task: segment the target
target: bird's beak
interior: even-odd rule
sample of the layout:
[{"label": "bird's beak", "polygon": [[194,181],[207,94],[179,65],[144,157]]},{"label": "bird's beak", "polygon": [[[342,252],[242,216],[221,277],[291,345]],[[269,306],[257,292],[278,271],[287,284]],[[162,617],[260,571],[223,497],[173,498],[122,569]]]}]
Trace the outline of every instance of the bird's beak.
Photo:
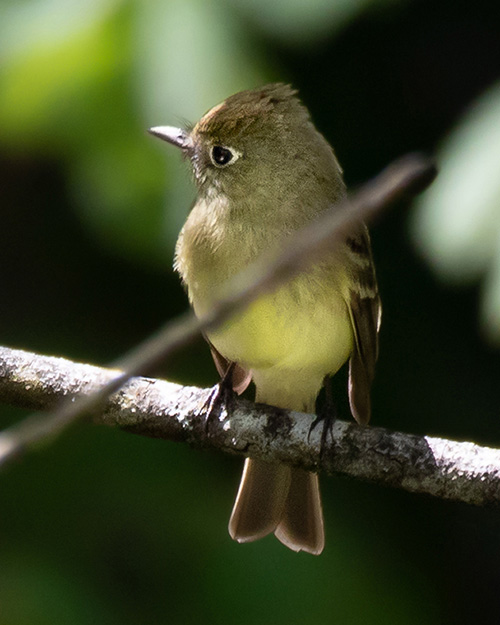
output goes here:
[{"label": "bird's beak", "polygon": [[182,129],[169,126],[156,126],[158,127],[153,127],[148,130],[149,133],[169,143],[178,147],[184,151],[189,151],[193,146],[193,141],[189,133]]}]

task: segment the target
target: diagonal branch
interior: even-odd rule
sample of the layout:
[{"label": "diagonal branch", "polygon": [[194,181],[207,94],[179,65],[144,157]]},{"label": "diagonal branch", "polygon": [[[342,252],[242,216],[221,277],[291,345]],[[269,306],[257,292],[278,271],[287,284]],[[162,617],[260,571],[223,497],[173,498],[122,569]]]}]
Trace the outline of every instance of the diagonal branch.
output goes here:
[{"label": "diagonal branch", "polygon": [[[226,452],[262,458],[269,461],[284,462],[307,469],[342,474],[411,491],[478,505],[500,505],[500,450],[483,447],[470,443],[392,432],[382,428],[361,426],[341,421],[336,422],[321,455],[320,448],[321,432],[316,429],[309,433],[314,416],[255,404],[244,400],[237,400],[227,420],[212,422],[209,436],[205,428],[206,408],[211,390],[180,386],[166,381],[134,377],[119,391],[109,397],[102,413],[94,418],[94,422],[119,427],[132,433],[213,448]],[[87,396],[116,375],[116,371],[11,349],[0,347],[0,399],[13,405],[35,409],[49,409],[64,397]],[[9,444],[4,434],[0,439],[0,446]]]},{"label": "diagonal branch", "polygon": [[409,198],[427,187],[435,177],[436,170],[432,162],[420,155],[409,155],[392,164],[377,177],[365,185],[352,197],[326,211],[313,223],[290,236],[281,254],[276,257],[272,254],[265,254],[234,278],[227,292],[232,294],[221,300],[209,313],[197,320],[191,313],[165,325],[162,329],[123,358],[117,365],[121,370],[107,378],[106,382],[91,393],[73,402],[64,402],[47,415],[34,415],[3,433],[0,439],[0,465],[42,440],[55,436],[84,415],[97,412],[102,409],[110,394],[118,390],[132,377],[147,373],[182,346],[187,344],[200,333],[217,327],[255,300],[260,295],[275,289],[327,253],[350,233],[363,220],[369,220],[398,201]]}]

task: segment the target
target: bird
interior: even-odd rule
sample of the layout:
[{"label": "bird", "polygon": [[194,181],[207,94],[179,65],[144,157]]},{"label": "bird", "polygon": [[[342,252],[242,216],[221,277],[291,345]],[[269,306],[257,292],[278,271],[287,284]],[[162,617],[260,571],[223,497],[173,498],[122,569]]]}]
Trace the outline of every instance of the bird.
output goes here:
[{"label": "bird", "polygon": [[[208,111],[195,125],[184,128],[158,126],[148,129],[151,134],[179,148],[191,165],[198,194],[177,240],[174,267],[181,276],[196,316],[204,316],[228,291],[231,279],[268,249],[278,253],[286,244],[287,237],[316,220],[323,212],[347,198],[341,167],[330,144],[314,126],[309,111],[289,84],[274,83],[236,93]],[[351,414],[358,423],[367,425],[371,414],[370,392],[377,360],[381,307],[368,230],[362,222],[344,240],[323,258],[274,291],[261,296],[218,329],[208,331],[206,337],[220,376],[229,375],[233,389],[240,394],[253,381],[256,401],[284,409],[314,413],[317,397],[326,380],[348,362],[348,391]],[[246,458],[242,477],[229,523],[229,535],[239,543],[251,542],[272,533],[288,548],[317,555],[323,551],[325,540],[323,513],[317,473],[255,458]]]}]

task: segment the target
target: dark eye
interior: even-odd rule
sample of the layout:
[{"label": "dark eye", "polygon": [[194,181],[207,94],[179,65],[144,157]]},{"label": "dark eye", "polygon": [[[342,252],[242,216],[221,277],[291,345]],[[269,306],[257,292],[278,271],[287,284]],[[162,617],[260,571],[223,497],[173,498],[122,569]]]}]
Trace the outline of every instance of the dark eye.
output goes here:
[{"label": "dark eye", "polygon": [[211,158],[213,163],[217,166],[222,167],[228,164],[233,160],[234,156],[233,152],[229,149],[225,147],[218,145],[212,146],[211,154]]}]

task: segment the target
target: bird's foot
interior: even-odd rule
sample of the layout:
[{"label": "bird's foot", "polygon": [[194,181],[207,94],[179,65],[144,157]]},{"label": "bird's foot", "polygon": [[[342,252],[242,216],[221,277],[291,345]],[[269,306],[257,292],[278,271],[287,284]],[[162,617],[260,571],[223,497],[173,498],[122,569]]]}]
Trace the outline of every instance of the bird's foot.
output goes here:
[{"label": "bird's foot", "polygon": [[209,438],[211,424],[217,421],[221,422],[226,420],[231,414],[233,407],[236,394],[232,387],[232,370],[233,364],[228,369],[223,378],[212,389],[203,407],[203,412],[205,416],[205,433]]},{"label": "bird's foot", "polygon": [[321,423],[322,427],[320,443],[320,459],[322,459],[326,450],[328,434],[333,441],[333,427],[337,419],[337,409],[332,396],[330,381],[328,378],[325,382],[325,402],[318,412],[316,417],[312,423],[309,430],[308,441],[310,440],[310,436],[314,429]]}]

